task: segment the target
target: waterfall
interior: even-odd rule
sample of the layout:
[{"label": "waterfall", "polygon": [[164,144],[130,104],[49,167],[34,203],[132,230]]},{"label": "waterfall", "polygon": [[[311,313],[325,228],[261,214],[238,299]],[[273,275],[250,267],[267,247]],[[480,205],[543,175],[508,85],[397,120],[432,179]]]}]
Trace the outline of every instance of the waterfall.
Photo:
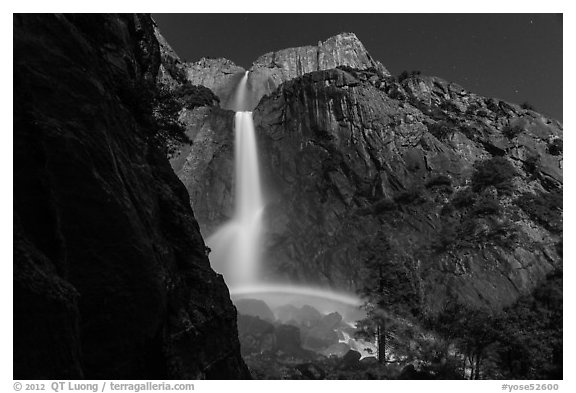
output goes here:
[{"label": "waterfall", "polygon": [[234,98],[233,103],[233,110],[238,112],[243,111],[248,107],[248,81],[249,71],[246,71],[240,81],[236,89]]},{"label": "waterfall", "polygon": [[261,272],[265,270],[261,259],[262,249],[264,200],[262,195],[255,130],[251,111],[249,74],[247,71],[239,81],[235,92],[230,101],[232,109],[236,111],[234,121],[235,145],[235,174],[234,211],[231,219],[220,227],[205,241],[211,250],[210,259],[213,269],[222,274],[229,288],[233,299],[250,298],[259,298],[270,304],[277,302],[314,305],[327,313],[337,310],[348,320],[352,321],[363,318],[364,313],[358,314],[358,307],[363,303],[354,295],[316,286],[307,286],[300,283],[282,283],[263,280]]},{"label": "waterfall", "polygon": [[234,106],[237,110],[234,121],[235,143],[235,201],[233,218],[216,231],[212,236],[207,239],[207,244],[212,250],[210,258],[212,262],[214,269],[223,274],[228,286],[248,285],[255,283],[258,277],[262,229],[262,215],[264,207],[261,188],[255,132],[251,111],[242,111],[247,108],[248,86],[248,72],[246,72],[238,85],[234,101]]}]

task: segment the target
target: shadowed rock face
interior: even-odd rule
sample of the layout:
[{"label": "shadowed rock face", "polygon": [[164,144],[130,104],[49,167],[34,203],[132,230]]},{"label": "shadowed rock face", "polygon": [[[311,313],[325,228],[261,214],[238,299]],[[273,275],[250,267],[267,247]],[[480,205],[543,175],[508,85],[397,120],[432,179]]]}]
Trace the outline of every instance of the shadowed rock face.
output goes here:
[{"label": "shadowed rock face", "polygon": [[235,303],[239,314],[254,316],[258,317],[264,320],[273,321],[275,320],[274,315],[272,311],[264,301],[257,299],[238,299]]},{"label": "shadowed rock face", "polygon": [[[549,223],[525,203],[526,199],[547,201],[562,192],[562,154],[553,147],[562,145],[562,124],[537,113],[499,100],[479,96],[437,77],[412,76],[400,82],[376,70],[358,70],[343,68],[312,72],[283,83],[271,94],[263,98],[253,112],[258,134],[263,181],[267,188],[266,228],[267,232],[265,261],[269,278],[318,283],[338,288],[355,289],[361,282],[357,244],[380,230],[389,234],[412,266],[421,295],[420,303],[437,310],[449,298],[482,307],[497,308],[510,304],[522,294],[529,292],[550,271],[561,265],[561,206],[554,211]],[[228,209],[231,197],[233,170],[226,175],[222,171],[232,167],[232,150],[222,148],[233,144],[231,129],[206,129],[204,135],[219,135],[211,146],[212,158],[202,164],[205,175],[195,172],[195,184],[206,184],[205,192],[213,195],[212,203],[192,201],[202,219],[200,224],[206,236],[223,221],[215,218]],[[491,186],[473,190],[473,179],[478,163],[502,158],[515,172],[510,191]],[[219,173],[216,182],[209,180],[213,173]],[[450,231],[457,232],[450,238],[446,238]],[[464,198],[469,191],[474,198]]]},{"label": "shadowed rock face", "polygon": [[193,110],[184,110],[180,117],[186,127],[186,135],[194,142],[190,145],[185,145],[180,147],[170,162],[174,171],[189,191],[190,199],[198,221],[207,224],[202,228],[205,236],[215,230],[217,226],[231,218],[233,214],[234,206],[233,192],[234,186],[234,141],[233,130],[234,112],[221,109],[217,107],[204,107]]},{"label": "shadowed rock face", "polygon": [[248,378],[249,374],[240,356],[236,325],[236,313],[222,278],[211,270],[199,228],[189,204],[188,194],[161,153],[146,142],[150,125],[138,110],[139,89],[132,89],[156,78],[161,57],[151,18],[141,15],[14,15],[14,379],[157,379]]}]

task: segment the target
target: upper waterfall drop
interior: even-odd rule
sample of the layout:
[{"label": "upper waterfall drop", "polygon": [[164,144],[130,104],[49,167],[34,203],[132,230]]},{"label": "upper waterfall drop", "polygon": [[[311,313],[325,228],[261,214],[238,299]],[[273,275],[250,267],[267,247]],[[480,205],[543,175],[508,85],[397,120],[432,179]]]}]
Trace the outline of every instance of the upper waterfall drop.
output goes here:
[{"label": "upper waterfall drop", "polygon": [[234,99],[233,104],[233,108],[236,112],[240,112],[248,110],[248,83],[249,71],[245,71],[245,72],[238,85],[235,91]]},{"label": "upper waterfall drop", "polygon": [[231,286],[254,284],[258,277],[261,248],[262,224],[262,215],[264,206],[261,188],[255,130],[251,112],[242,110],[247,108],[248,86],[248,70],[239,82],[235,95],[234,104],[236,111],[234,122],[235,142],[235,197],[234,214],[231,220],[226,223],[207,239],[207,244],[212,250],[211,260],[215,269],[224,275],[226,282]]}]

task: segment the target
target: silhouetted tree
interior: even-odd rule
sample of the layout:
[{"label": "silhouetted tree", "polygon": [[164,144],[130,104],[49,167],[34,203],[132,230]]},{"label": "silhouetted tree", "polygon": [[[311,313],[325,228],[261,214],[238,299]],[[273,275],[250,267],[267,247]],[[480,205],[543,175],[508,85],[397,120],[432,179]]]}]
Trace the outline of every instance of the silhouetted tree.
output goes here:
[{"label": "silhouetted tree", "polygon": [[526,101],[522,103],[521,106],[522,109],[531,110],[535,111],[536,110],[534,106],[528,102]]},{"label": "silhouetted tree", "polygon": [[179,113],[183,106],[176,98],[173,92],[167,88],[157,86],[154,82],[141,79],[134,79],[118,78],[115,82],[116,92],[123,105],[130,110],[136,120],[148,132],[145,136],[149,144],[169,155],[176,144],[191,142],[185,133],[185,127],[178,119]]},{"label": "silhouetted tree", "polygon": [[178,101],[172,91],[165,89],[157,89],[154,95],[153,102],[153,110],[154,126],[155,132],[152,138],[153,143],[158,147],[166,152],[168,155],[172,154],[176,145],[191,142],[185,133],[185,128],[182,122],[179,121],[179,113],[182,108],[182,104]]},{"label": "silhouetted tree", "polygon": [[402,82],[410,77],[416,77],[420,75],[421,75],[421,71],[417,70],[414,70],[409,73],[409,72],[405,70],[401,72],[398,77],[398,82]]},{"label": "silhouetted tree", "polygon": [[405,80],[409,77],[409,73],[405,70],[399,74],[398,79],[399,82],[403,82]]},{"label": "silhouetted tree", "polygon": [[563,140],[559,138],[555,138],[549,142],[548,145],[548,153],[555,156],[560,155],[563,153]]},{"label": "silhouetted tree", "polygon": [[482,367],[483,363],[488,356],[489,349],[497,340],[497,333],[495,329],[495,319],[494,315],[486,310],[479,308],[475,308],[459,303],[455,301],[451,301],[446,304],[442,311],[433,317],[431,321],[432,329],[455,345],[458,349],[462,363],[462,377],[472,379],[482,379]]},{"label": "silhouetted tree", "polygon": [[408,317],[418,313],[419,299],[419,294],[415,284],[414,275],[410,268],[408,259],[382,230],[360,244],[358,248],[359,255],[363,262],[363,266],[361,275],[362,283],[359,293],[366,300],[365,307],[368,316],[358,323],[359,335],[371,338],[376,338],[378,346],[378,359],[380,363],[385,362],[387,341],[393,328],[397,323],[397,319],[401,317]]},{"label": "silhouetted tree", "polygon": [[563,351],[563,337],[562,333],[563,311],[563,286],[562,269],[550,274],[544,282],[530,295],[522,298],[512,306],[507,308],[496,321],[499,345],[497,349],[498,365],[503,377],[509,379],[562,379]]},{"label": "silhouetted tree", "polygon": [[563,315],[562,286],[562,269],[549,274],[544,282],[537,287],[532,294],[522,297],[514,304],[499,312],[491,312],[485,309],[459,303],[455,300],[448,302],[441,311],[422,320],[424,326],[435,333],[442,339],[454,346],[456,358],[460,358],[461,366],[453,369],[462,373],[463,377],[471,379],[562,379],[563,351],[562,321]]}]

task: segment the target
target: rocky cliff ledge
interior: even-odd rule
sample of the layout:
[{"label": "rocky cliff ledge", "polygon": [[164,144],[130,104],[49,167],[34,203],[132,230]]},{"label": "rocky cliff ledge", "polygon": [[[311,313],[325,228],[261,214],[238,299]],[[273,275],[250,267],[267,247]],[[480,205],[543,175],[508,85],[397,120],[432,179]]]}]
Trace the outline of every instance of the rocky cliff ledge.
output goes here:
[{"label": "rocky cliff ledge", "polygon": [[174,174],[165,157],[148,142],[151,131],[145,114],[140,111],[142,87],[156,79],[161,56],[152,21],[147,15],[14,15],[14,379],[155,379],[248,378],[249,374],[241,358],[236,326],[236,312],[222,278],[211,270],[203,242],[184,187]]}]

